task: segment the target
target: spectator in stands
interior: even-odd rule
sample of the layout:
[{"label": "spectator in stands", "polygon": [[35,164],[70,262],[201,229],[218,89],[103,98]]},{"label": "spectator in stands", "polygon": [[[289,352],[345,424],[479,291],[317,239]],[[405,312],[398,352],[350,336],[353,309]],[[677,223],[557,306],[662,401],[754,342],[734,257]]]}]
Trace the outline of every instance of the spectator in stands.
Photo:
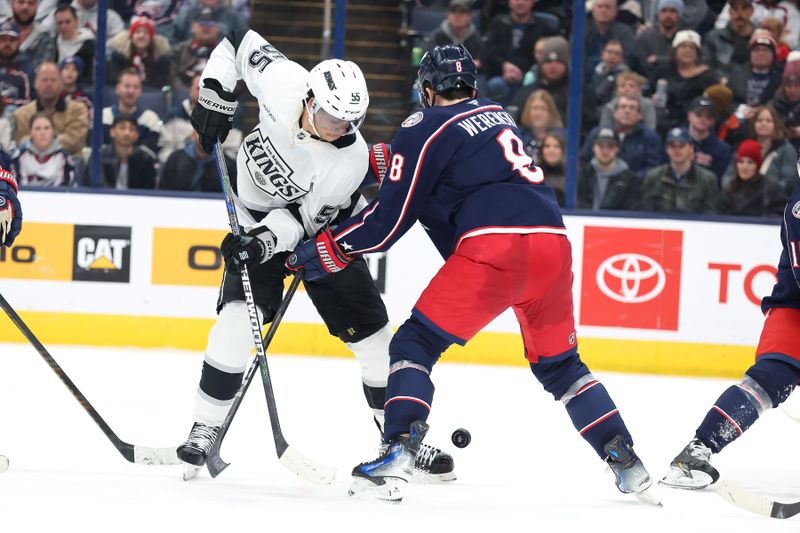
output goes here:
[{"label": "spectator in stands", "polygon": [[139,143],[139,129],[136,116],[119,112],[114,118],[110,130],[111,142],[103,145],[100,151],[102,174],[99,178],[91,176],[91,162],[86,166],[87,170],[84,174],[83,184],[94,187],[102,187],[120,189],[155,189],[157,182],[157,163],[155,155],[149,148]]},{"label": "spectator in stands", "polygon": [[565,203],[566,175],[565,161],[566,149],[566,140],[561,130],[554,130],[544,136],[540,152],[539,159],[534,160],[535,164],[540,167],[545,177],[545,182],[554,190],[558,204],[563,207]]},{"label": "spectator in stands", "polygon": [[12,161],[12,167],[21,186],[69,186],[73,184],[75,172],[75,164],[71,156],[61,146],[55,132],[55,125],[51,117],[42,111],[33,115],[29,123],[30,139],[22,144],[20,150]]},{"label": "spectator in stands", "polygon": [[[184,149],[173,152],[169,157],[164,167],[159,188],[169,190],[214,192],[221,192],[221,187],[216,162],[214,155],[204,152],[201,147],[196,132],[192,132],[192,138],[186,145]],[[236,165],[233,160],[225,156],[228,169],[232,174],[230,179],[235,180]]]},{"label": "spectator in stands", "polygon": [[[73,0],[72,5],[76,12],[79,27],[89,29],[93,34],[97,34],[98,0]],[[110,39],[116,35],[125,31],[125,24],[119,14],[112,9],[106,9],[106,39]]]},{"label": "spectator in stands", "polygon": [[244,33],[248,29],[244,21],[236,11],[227,5],[224,0],[199,0],[196,5],[192,6],[187,9],[181,10],[175,20],[174,27],[174,34],[170,40],[173,42],[179,42],[191,37],[191,26],[193,21],[197,19],[203,9],[208,8],[212,9],[213,17],[220,23],[220,34],[227,35],[232,32]]},{"label": "spectator in stands", "polygon": [[719,81],[717,74],[702,61],[701,42],[699,34],[692,30],[682,30],[677,32],[673,41],[673,54],[670,63],[656,67],[651,76],[651,85],[655,87],[658,80],[666,80],[667,86],[667,112],[664,119],[668,128],[683,121],[686,114],[686,105],[694,99],[702,95],[705,88]]},{"label": "spectator in stands", "polygon": [[688,132],[693,144],[694,161],[699,165],[712,171],[720,183],[730,161],[731,147],[719,139],[716,134],[716,107],[712,101],[701,96],[693,101],[687,114]]},{"label": "spectator in stands", "polygon": [[[193,79],[189,89],[189,97],[176,105],[165,118],[159,142],[158,158],[160,163],[165,163],[172,152],[183,149],[190,140],[194,130],[190,122],[190,115],[198,99],[201,74],[197,73]],[[241,129],[232,128],[223,144],[223,150],[230,158],[235,159],[242,137]]]},{"label": "spectator in stands", "polygon": [[[738,0],[741,1],[748,1],[752,4],[753,11],[749,18],[756,26],[760,25],[761,21],[767,18],[775,18],[784,21],[786,41],[797,44],[800,39],[800,13],[794,3],[788,0]],[[716,24],[716,28],[724,28],[733,17],[731,10],[731,5],[729,2],[723,9],[717,19]]]},{"label": "spectator in stands", "polygon": [[77,101],[83,103],[87,108],[87,118],[91,122],[94,106],[92,98],[83,89],[81,79],[84,69],[83,61],[78,56],[73,56],[62,59],[59,63],[59,67],[63,86],[62,96],[69,100]]},{"label": "spectator in stands", "polygon": [[750,61],[747,68],[737,70],[732,73],[729,79],[729,85],[734,95],[734,101],[742,105],[737,109],[737,114],[742,117],[750,119],[753,115],[753,109],[770,101],[780,85],[782,80],[782,69],[775,63],[775,58],[777,43],[767,29],[758,29],[753,32],[750,41]]},{"label": "spectator in stands", "polygon": [[789,195],[796,189],[798,175],[796,166],[797,154],[792,144],[787,140],[784,123],[776,111],[772,106],[767,105],[756,108],[754,115],[749,124],[752,139],[756,140],[761,148],[762,162],[759,167],[760,173],[772,179],[783,186]]},{"label": "spectator in stands", "polygon": [[522,85],[525,86],[530,85],[538,79],[540,74],[540,66],[543,61],[543,50],[547,42],[550,37],[543,37],[535,42],[534,47],[534,62],[529,69],[524,75]]},{"label": "spectator in stands", "polygon": [[657,18],[656,25],[646,28],[636,36],[636,51],[639,57],[639,61],[648,74],[659,64],[665,64],[669,62],[673,51],[672,41],[679,28],[680,19],[684,12],[684,0],[659,0],[657,6]]},{"label": "spectator in stands", "polygon": [[615,95],[617,78],[622,73],[631,70],[624,62],[624,51],[620,41],[613,39],[607,42],[601,55],[601,60],[595,68],[589,84],[585,89],[584,96],[587,104],[595,108],[590,112],[595,116],[599,113],[597,109],[609,102]]},{"label": "spectator in stands", "polygon": [[526,154],[533,158],[535,162],[540,160],[542,144],[547,134],[555,130],[563,130],[563,123],[552,96],[546,91],[540,89],[531,93],[526,100],[524,106],[519,123],[523,134],[523,143]]},{"label": "spectator in stands", "polygon": [[16,125],[16,140],[18,144],[27,139],[30,129],[30,123],[32,116],[38,112],[44,112],[52,118],[60,144],[66,151],[73,155],[77,154],[86,144],[88,129],[87,109],[85,105],[79,102],[66,100],[62,95],[63,85],[59,69],[55,63],[45,62],[37,66],[34,85],[37,96],[35,100],[17,109],[13,114]]},{"label": "spectator in stands", "polygon": [[496,16],[491,22],[487,34],[483,63],[488,80],[487,85],[487,97],[506,105],[521,84],[525,71],[529,69],[533,63],[533,55],[534,43],[544,36],[557,35],[558,28],[536,18],[533,12],[533,0],[509,0],[509,13]]},{"label": "spectator in stands", "polygon": [[436,30],[426,38],[425,45],[428,50],[436,46],[441,46],[449,44],[463,44],[476,61],[476,66],[481,67],[480,60],[483,50],[483,41],[481,36],[472,20],[472,0],[450,0],[448,8],[447,17]]},{"label": "spectator in stands", "polygon": [[796,149],[800,149],[800,60],[788,61],[783,73],[783,82],[776,93],[771,103],[772,106],[783,119],[787,128],[787,136]]},{"label": "spectator in stands", "polygon": [[[56,61],[75,56],[80,58],[85,65],[93,65],[96,45],[93,32],[86,28],[79,28],[75,8],[68,4],[60,4],[55,11],[55,19],[57,32],[56,43]],[[86,72],[86,83],[92,83],[93,72]]]},{"label": "spectator in stands", "polygon": [[30,57],[34,66],[44,61],[51,61],[55,59],[55,41],[49,31],[42,25],[36,22],[37,0],[12,0],[13,20],[18,25],[20,41],[19,49]]},{"label": "spectator in stands", "polygon": [[720,193],[717,179],[712,172],[694,163],[694,145],[688,132],[682,128],[674,128],[667,134],[666,145],[668,163],[657,167],[647,173],[642,188],[640,210],[648,212],[661,212],[707,214],[718,213]]},{"label": "spectator in stands", "polygon": [[114,118],[119,114],[131,115],[135,118],[139,129],[138,143],[147,146],[151,151],[156,152],[162,128],[161,118],[151,109],[141,109],[138,104],[142,94],[142,82],[138,71],[134,68],[127,68],[120,73],[115,89],[118,99],[117,104],[104,108],[102,119],[104,130],[104,143],[111,142],[110,129],[114,122]]},{"label": "spectator in stands", "polygon": [[641,182],[630,170],[626,162],[619,157],[620,150],[619,139],[611,128],[601,128],[597,131],[592,147],[593,156],[590,162],[583,164],[579,170],[577,177],[577,196],[576,207],[582,209],[605,210],[637,210],[639,199],[639,190]]},{"label": "spectator in stands", "polygon": [[650,129],[655,130],[657,126],[656,111],[653,102],[648,98],[642,97],[642,87],[647,81],[636,73],[630,70],[622,73],[616,78],[615,97],[603,106],[601,112],[599,122],[599,127],[613,128],[614,122],[613,114],[616,107],[617,99],[621,96],[629,96],[639,99],[643,125]]},{"label": "spectator in stands", "polygon": [[192,37],[175,47],[172,53],[171,61],[175,66],[177,81],[184,87],[189,87],[194,77],[204,69],[212,50],[217,44],[220,38],[219,24],[214,17],[211,8],[203,8],[198,17],[192,24]]},{"label": "spectator in stands", "polygon": [[30,101],[31,97],[31,82],[33,78],[34,64],[28,53],[19,50],[19,26],[12,20],[8,20],[0,24],[0,98],[5,106],[11,106],[11,110]]},{"label": "spectator in stands", "polygon": [[733,99],[733,93],[729,87],[720,83],[708,87],[703,93],[703,97],[711,101],[713,104],[715,111],[716,134],[719,139],[733,148],[739,145],[748,135],[746,122],[739,119],[731,110]]},{"label": "spectator in stands", "polygon": [[775,55],[775,60],[779,65],[783,66],[785,63],[791,50],[791,48],[785,39],[785,33],[783,21],[776,18],[769,17],[762,20],[760,24],[760,28],[765,29],[770,32],[770,33],[777,43],[777,47]]},{"label": "spectator in stands", "polygon": [[8,166],[3,166],[10,164],[11,157],[7,153],[16,148],[16,144],[12,144],[14,126],[12,120],[9,119],[5,112],[5,105],[0,97],[0,168],[8,168]]},{"label": "spectator in stands", "polygon": [[[619,157],[626,162],[631,171],[641,180],[647,171],[660,164],[663,160],[661,140],[656,132],[643,125],[641,118],[640,101],[637,97],[619,96],[617,100],[614,116],[614,132],[620,140],[621,146]],[[600,128],[596,126],[587,134],[582,154],[582,161],[589,163],[593,155],[594,142]]]},{"label": "spectator in stands", "polygon": [[584,79],[588,79],[597,64],[601,60],[600,55],[606,43],[613,39],[620,41],[625,52],[625,63],[632,67],[638,64],[634,54],[635,42],[634,34],[631,28],[623,23],[616,20],[618,9],[616,0],[595,0],[585,27],[584,46],[585,75]]},{"label": "spectator in stands", "polygon": [[723,25],[712,30],[705,36],[703,46],[703,54],[709,65],[727,76],[738,69],[744,69],[750,58],[749,49],[749,41],[755,27],[752,21],[753,9],[752,0],[728,0],[727,8],[730,14],[729,20]]},{"label": "spectator in stands", "polygon": [[129,32],[122,32],[109,41],[111,55],[107,63],[106,81],[112,83],[118,79],[121,72],[132,67],[138,71],[143,84],[149,87],[159,89],[165,86],[172,85],[172,65],[169,41],[163,36],[155,34],[155,26],[151,20],[143,17],[137,17],[132,21]]},{"label": "spectator in stands", "polygon": [[[164,37],[170,42],[178,42],[183,39],[179,39],[174,36],[174,24],[183,4],[183,0],[123,0],[133,4],[132,13],[136,16],[129,19],[133,22],[137,18],[146,18],[153,22],[157,34]],[[130,16],[128,10],[122,6],[116,8],[124,19]]]},{"label": "spectator in stands", "polygon": [[787,200],[787,193],[783,187],[771,178],[763,175],[759,169],[762,163],[761,146],[754,140],[745,140],[739,146],[736,152],[735,163],[735,171],[732,179],[725,187],[721,195],[720,213],[729,215],[763,217],[770,216],[781,217]]},{"label": "spectator in stands", "polygon": [[513,115],[523,107],[529,95],[538,90],[544,90],[550,93],[563,120],[566,116],[567,108],[567,98],[569,91],[569,45],[565,38],[559,36],[547,37],[542,48],[542,59],[539,68],[539,75],[534,83],[523,87],[516,93],[509,108]]}]

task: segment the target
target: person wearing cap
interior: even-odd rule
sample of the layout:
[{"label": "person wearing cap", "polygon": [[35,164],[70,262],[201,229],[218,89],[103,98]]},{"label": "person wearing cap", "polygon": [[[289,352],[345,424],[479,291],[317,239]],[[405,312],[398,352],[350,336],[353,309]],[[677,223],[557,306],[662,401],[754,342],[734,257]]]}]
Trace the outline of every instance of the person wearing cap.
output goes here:
[{"label": "person wearing cap", "polygon": [[766,217],[781,217],[787,200],[787,193],[783,187],[771,178],[763,175],[760,170],[762,163],[761,147],[758,142],[749,139],[742,142],[736,151],[733,177],[722,191],[720,207],[720,213],[739,216]]},{"label": "person wearing cap", "polygon": [[206,7],[202,9],[198,17],[192,24],[192,34],[191,38],[175,46],[171,54],[171,61],[175,67],[176,81],[184,87],[189,87],[194,77],[204,69],[212,50],[218,43],[221,38],[218,21],[214,18],[212,10]]},{"label": "person wearing cap", "polygon": [[189,38],[191,35],[191,28],[193,21],[197,19],[204,8],[208,8],[212,10],[213,17],[219,22],[221,35],[227,35],[233,32],[244,34],[248,29],[242,17],[223,0],[199,0],[192,7],[180,11],[174,22],[174,32],[171,38],[171,42],[179,42]]},{"label": "person wearing cap", "polygon": [[[800,38],[800,12],[793,1],[787,0],[736,0],[740,2],[749,2],[752,6],[752,13],[749,18],[756,27],[766,18],[776,18],[784,22],[785,36],[787,42],[792,43],[796,46]],[[731,4],[730,2],[724,6],[717,19],[716,24],[716,28],[724,28],[733,17],[731,11]]]},{"label": "person wearing cap", "polygon": [[736,69],[744,68],[749,60],[749,40],[756,27],[752,20],[754,8],[751,0],[729,0],[726,8],[730,14],[729,19],[724,25],[715,27],[703,38],[703,53],[709,65],[727,74]]},{"label": "person wearing cap", "polygon": [[63,85],[60,72],[57,64],[50,62],[46,62],[37,66],[34,84],[37,99],[15,110],[13,114],[16,125],[15,137],[18,144],[27,139],[30,131],[30,121],[35,113],[42,111],[51,116],[61,145],[65,150],[74,156],[86,145],[89,127],[86,106],[82,103],[65,99],[62,95]]},{"label": "person wearing cap", "polygon": [[19,37],[19,27],[12,19],[0,23],[0,83],[2,87],[2,100],[5,105],[20,106],[29,102],[31,98],[31,83],[33,79],[35,64],[31,56],[26,52],[20,50]]},{"label": "person wearing cap", "polygon": [[534,83],[524,86],[516,93],[508,110],[517,112],[524,108],[527,99],[534,91],[542,89],[549,92],[555,102],[562,119],[566,119],[567,107],[567,98],[569,91],[569,45],[565,38],[561,36],[544,37],[545,42],[542,48],[542,60],[538,67],[538,75]]},{"label": "person wearing cap", "polygon": [[658,63],[668,63],[673,50],[672,43],[675,35],[680,27],[680,22],[685,9],[683,0],[659,0],[657,6],[656,24],[645,29],[636,36],[636,49],[640,62],[649,73]]},{"label": "person wearing cap", "polygon": [[666,148],[668,162],[651,170],[646,176],[642,188],[640,210],[647,212],[704,214],[714,214],[718,212],[720,192],[717,179],[712,172],[694,163],[694,149],[692,139],[685,128],[674,128],[668,132],[666,139]]},{"label": "person wearing cap", "polygon": [[32,116],[29,124],[30,138],[22,143],[12,162],[12,170],[17,176],[21,187],[44,186],[48,187],[57,186],[72,186],[75,178],[75,162],[68,152],[62,148],[56,135],[55,126],[52,117],[43,112],[38,112]]},{"label": "person wearing cap", "polygon": [[534,44],[543,37],[557,35],[559,28],[546,20],[536,17],[533,11],[534,0],[509,0],[509,13],[495,16],[488,27],[482,62],[484,72],[488,79],[486,86],[487,97],[506,105],[521,85],[525,73],[534,63]]},{"label": "person wearing cap", "polygon": [[[656,132],[645,126],[642,122],[640,99],[633,96],[619,96],[616,102],[616,107],[613,114],[614,123],[613,130],[620,143],[620,158],[625,161],[629,168],[639,180],[643,179],[646,172],[663,162],[663,152],[661,139]],[[601,127],[594,127],[586,136],[581,154],[581,160],[588,164],[594,155],[593,148],[595,139]]]},{"label": "person wearing cap", "polygon": [[707,98],[701,97],[694,100],[689,107],[686,118],[688,126],[687,130],[693,145],[695,162],[699,165],[712,171],[720,184],[730,161],[731,147],[719,139],[716,134],[716,127],[717,113],[715,104]]},{"label": "person wearing cap", "polygon": [[736,112],[739,116],[747,119],[751,118],[753,108],[766,103],[771,100],[782,81],[782,69],[775,61],[777,46],[776,41],[768,30],[759,28],[754,31],[749,42],[750,52],[750,60],[746,68],[735,70],[730,74],[728,84],[734,94],[734,100],[739,106]]},{"label": "person wearing cap", "polygon": [[719,74],[704,63],[701,48],[701,39],[699,34],[692,30],[681,30],[676,33],[672,43],[673,51],[670,62],[666,64],[658,65],[651,74],[650,78],[651,86],[655,88],[659,80],[667,80],[667,101],[665,116],[659,118],[659,131],[665,131],[681,123],[685,118],[688,103],[702,94],[706,87],[719,82]]},{"label": "person wearing cap", "polygon": [[601,52],[608,41],[615,39],[621,43],[625,54],[625,63],[636,70],[638,66],[638,59],[635,53],[635,39],[632,29],[627,25],[617,20],[618,10],[617,0],[595,0],[587,17],[584,40],[584,80],[588,80],[597,65],[601,60]]},{"label": "person wearing cap", "polygon": [[138,143],[147,146],[151,151],[156,152],[163,125],[159,116],[151,109],[142,109],[139,104],[142,93],[142,82],[138,71],[132,67],[122,71],[119,76],[115,88],[115,92],[117,96],[117,104],[105,107],[102,111],[102,119],[104,132],[103,136],[105,144],[111,142],[110,129],[117,114],[133,115],[136,119],[139,129]]},{"label": "person wearing cap", "polygon": [[62,59],[59,63],[59,67],[63,84],[62,96],[66,99],[83,103],[87,108],[87,115],[90,122],[93,114],[94,104],[91,96],[84,91],[81,78],[83,74],[84,68],[82,60],[76,56],[72,56]]},{"label": "person wearing cap", "polygon": [[480,69],[480,58],[483,52],[483,41],[482,36],[473,22],[472,0],[450,0],[448,7],[446,19],[442,21],[439,27],[426,37],[424,49],[429,50],[436,46],[441,46],[449,44],[462,44],[470,53],[476,62],[476,66]]},{"label": "person wearing cap", "polygon": [[[96,45],[93,32],[87,28],[79,28],[75,8],[68,4],[61,4],[56,9],[54,15],[57,33],[56,42],[56,62],[68,57],[79,57],[85,65],[93,65]],[[90,68],[85,74],[85,81],[90,84],[93,79],[93,72]]]},{"label": "person wearing cap", "polygon": [[55,57],[55,40],[51,34],[55,33],[36,21],[38,0],[12,0],[11,4],[12,10],[12,15],[8,20],[15,22],[19,26],[20,51],[28,54],[35,65],[45,61],[52,61]]},{"label": "person wearing cap", "polygon": [[583,164],[579,170],[577,178],[577,192],[576,207],[581,209],[604,210],[635,210],[639,207],[640,181],[630,170],[626,162],[619,157],[620,150],[619,139],[613,130],[609,128],[600,128],[596,134],[592,147],[593,156],[589,164]]},{"label": "person wearing cap", "polygon": [[169,41],[166,37],[156,34],[156,27],[153,21],[145,17],[136,17],[132,21],[129,31],[120,33],[109,41],[109,48],[111,54],[106,64],[106,84],[116,83],[122,71],[131,68],[137,69],[145,86],[160,90],[165,86],[173,84],[173,67]]},{"label": "person wearing cap", "polygon": [[130,114],[120,113],[114,117],[110,130],[110,141],[103,144],[100,151],[101,165],[101,176],[93,176],[91,172],[93,154],[91,154],[82,179],[82,185],[99,188],[126,189],[155,189],[157,182],[157,162],[155,154],[147,147],[139,143],[139,130],[136,117]]},{"label": "person wearing cap", "polygon": [[787,62],[783,72],[782,83],[778,89],[770,104],[784,120],[787,130],[787,136],[796,149],[800,149],[800,61],[796,60]]}]

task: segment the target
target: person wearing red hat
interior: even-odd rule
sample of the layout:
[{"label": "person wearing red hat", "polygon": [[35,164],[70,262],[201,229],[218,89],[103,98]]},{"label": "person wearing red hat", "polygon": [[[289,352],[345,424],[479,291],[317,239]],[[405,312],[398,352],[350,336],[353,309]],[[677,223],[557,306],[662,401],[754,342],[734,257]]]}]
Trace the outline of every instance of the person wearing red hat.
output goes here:
[{"label": "person wearing red hat", "polygon": [[761,28],[754,30],[749,42],[750,61],[747,68],[730,72],[729,85],[734,94],[734,101],[740,104],[737,115],[749,119],[752,115],[753,110],[756,106],[763,105],[771,100],[781,83],[782,71],[776,60],[777,42],[768,30]]},{"label": "person wearing red hat", "polygon": [[173,84],[172,63],[170,52],[170,44],[166,37],[156,34],[156,26],[152,20],[146,17],[135,17],[132,21],[129,31],[120,33],[109,41],[109,47],[112,53],[107,63],[106,80],[107,84],[114,84],[122,71],[132,67],[137,69],[142,77],[143,85],[154,88],[160,89],[164,86]]},{"label": "person wearing red hat", "polygon": [[771,178],[763,175],[760,171],[762,160],[761,147],[757,141],[749,139],[742,142],[736,152],[735,171],[732,179],[723,189],[720,207],[720,213],[729,215],[763,217],[770,216],[781,216],[787,199],[787,195],[783,187]]}]

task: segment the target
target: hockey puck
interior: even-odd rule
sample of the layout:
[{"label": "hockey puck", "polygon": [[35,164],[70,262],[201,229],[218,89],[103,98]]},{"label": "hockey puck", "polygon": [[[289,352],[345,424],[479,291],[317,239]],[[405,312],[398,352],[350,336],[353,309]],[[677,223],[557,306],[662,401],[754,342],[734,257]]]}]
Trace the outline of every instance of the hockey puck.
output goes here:
[{"label": "hockey puck", "polygon": [[470,444],[471,440],[471,435],[468,430],[461,428],[457,428],[452,434],[451,438],[452,442],[456,447],[461,448],[465,448]]}]

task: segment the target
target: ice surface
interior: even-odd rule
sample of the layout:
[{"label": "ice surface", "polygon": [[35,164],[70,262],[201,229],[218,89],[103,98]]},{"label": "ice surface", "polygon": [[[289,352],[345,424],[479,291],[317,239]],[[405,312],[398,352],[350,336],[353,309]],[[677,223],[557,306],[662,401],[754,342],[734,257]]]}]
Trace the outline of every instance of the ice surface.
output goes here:
[{"label": "ice surface", "polygon": [[[35,532],[305,532],[522,532],[709,532],[800,531],[800,519],[770,520],[742,511],[721,500],[713,491],[689,492],[660,489],[664,508],[649,508],[616,491],[611,473],[576,433],[561,405],[548,396],[524,366],[513,368],[439,364],[433,374],[437,388],[428,442],[454,454],[459,480],[449,485],[410,485],[400,506],[348,498],[349,472],[356,463],[374,457],[378,437],[363,398],[357,365],[350,359],[269,356],[283,430],[290,444],[311,458],[337,467],[340,475],[330,487],[315,487],[282,468],[275,455],[260,382],[252,386],[223,445],[222,456],[233,464],[214,481],[203,471],[198,479],[183,483],[181,467],[140,466],[126,463],[34,350],[24,344],[0,344],[0,451],[11,459],[11,469],[0,477],[0,533]],[[50,351],[123,441],[153,447],[177,445],[189,432],[194,393],[200,374],[202,354],[192,352],[51,346]],[[594,373],[606,384],[636,440],[636,449],[653,476],[661,477],[674,455],[687,443],[709,406],[732,381]],[[800,501],[800,426],[778,410],[767,412],[747,434],[714,459],[722,475],[760,493],[788,501]],[[451,432],[460,426],[471,431],[472,444],[459,450],[449,442]]]}]

